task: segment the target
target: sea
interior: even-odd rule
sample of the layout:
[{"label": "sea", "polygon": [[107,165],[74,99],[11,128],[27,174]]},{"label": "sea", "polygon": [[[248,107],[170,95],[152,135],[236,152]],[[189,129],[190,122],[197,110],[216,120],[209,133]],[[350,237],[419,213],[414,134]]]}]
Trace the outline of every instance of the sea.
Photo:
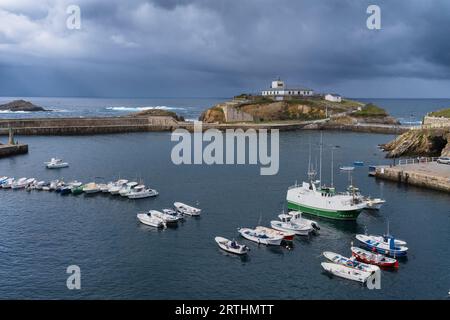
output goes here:
[{"label": "sea", "polygon": [[[205,165],[173,164],[170,154],[175,144],[169,132],[136,133],[84,136],[18,136],[19,141],[29,144],[29,154],[0,159],[0,176],[29,177],[49,181],[55,179],[107,182],[123,178],[142,182],[159,191],[159,197],[133,200],[106,194],[63,196],[53,192],[0,189],[0,299],[334,299],[450,299],[450,196],[445,193],[376,179],[368,176],[368,166],[392,163],[377,146],[393,139],[395,135],[328,131],[323,132],[322,180],[329,185],[332,178],[338,191],[343,191],[352,182],[365,195],[384,198],[387,202],[379,211],[363,211],[356,221],[337,221],[308,217],[320,223],[321,229],[316,235],[296,238],[291,247],[267,247],[242,239],[236,230],[241,227],[269,226],[286,207],[287,188],[306,179],[311,145],[311,162],[318,169],[320,132],[315,131],[280,132],[279,169],[277,175],[261,176],[259,165]],[[358,245],[355,235],[359,233],[382,234],[388,231],[406,242],[409,249],[407,258],[400,261],[398,270],[383,270],[381,274],[381,288],[371,290],[356,282],[330,276],[321,268],[323,250],[350,256],[350,245]],[[162,108],[175,111],[188,119],[196,119],[204,109],[227,98],[96,99],[92,98],[24,98],[53,111],[38,116],[71,117],[118,115],[150,108]],[[450,105],[450,99],[363,99],[378,104],[404,123],[417,123],[428,112]],[[199,218],[188,217],[176,227],[159,230],[140,224],[136,217],[137,212],[171,207],[176,200],[202,208],[202,214]],[[246,244],[251,250],[247,257],[234,256],[221,251],[213,240],[218,235]],[[81,289],[69,290],[66,283],[71,275],[66,270],[73,265],[80,267]],[[59,157],[69,162],[71,167],[58,170],[46,170],[43,163],[53,157]],[[352,174],[338,170],[340,166],[352,165],[353,161],[364,161],[364,167],[356,167]],[[31,113],[3,113],[0,118],[23,117],[37,117]],[[16,98],[2,97],[0,104]]]}]

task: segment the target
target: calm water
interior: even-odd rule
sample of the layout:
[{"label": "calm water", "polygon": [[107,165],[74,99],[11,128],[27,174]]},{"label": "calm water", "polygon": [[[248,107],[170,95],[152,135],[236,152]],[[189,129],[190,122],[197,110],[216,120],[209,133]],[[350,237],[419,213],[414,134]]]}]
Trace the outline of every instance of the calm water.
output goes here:
[{"label": "calm water", "polygon": [[[353,178],[364,194],[383,197],[388,201],[379,213],[363,212],[356,222],[320,221],[322,228],[318,236],[294,241],[294,249],[260,247],[238,237],[236,227],[243,226],[267,225],[279,212],[284,204],[287,187],[304,178],[308,156],[308,141],[319,142],[319,132],[289,132],[280,134],[280,172],[274,176],[259,176],[259,166],[174,166],[170,160],[171,142],[169,133],[140,133],[86,137],[19,137],[31,145],[29,154],[0,160],[0,175],[33,177],[49,180],[61,177],[86,181],[110,181],[119,177],[140,178],[161,192],[158,198],[133,201],[104,195],[63,197],[55,193],[0,190],[0,298],[38,298],[209,299],[213,298],[238,299],[337,299],[402,299],[406,298],[447,299],[450,286],[450,200],[447,194],[376,180],[367,176],[367,167],[357,168]],[[349,256],[349,248],[355,234],[365,231],[382,234],[385,230],[389,219],[391,232],[408,241],[409,255],[397,272],[382,271],[382,290],[370,290],[352,281],[327,277],[320,266],[322,250],[330,250]],[[341,146],[335,153],[335,167],[351,164],[356,159],[370,164],[389,163],[376,146],[393,138],[389,135],[325,132],[324,144]],[[156,230],[139,224],[135,218],[139,210],[158,209],[170,206],[175,201],[198,203],[204,212],[200,218],[189,218],[176,229]],[[246,260],[220,252],[213,240],[216,235],[239,239],[253,249]],[[77,291],[66,290],[66,267],[73,264],[80,266],[82,275],[82,289]],[[70,162],[71,167],[60,171],[46,170],[42,164],[51,156],[59,156]],[[325,150],[323,178],[327,183],[330,178],[330,150]],[[348,174],[336,172],[335,183],[341,191],[348,183]]]},{"label": "calm water", "polygon": [[[90,98],[58,98],[26,97],[25,99],[45,108],[54,111],[50,112],[16,112],[0,111],[0,118],[18,118],[41,117],[78,117],[101,116],[117,116],[148,109],[152,109],[156,108],[170,110],[179,114],[190,120],[197,119],[204,110],[220,102],[228,100],[230,98],[152,98],[140,99],[126,98],[122,99]],[[398,119],[405,124],[419,124],[425,114],[432,111],[450,106],[450,99],[363,99],[357,98],[357,100],[365,102],[372,102],[386,109],[390,114]],[[23,97],[0,97],[0,104],[2,104]]]}]

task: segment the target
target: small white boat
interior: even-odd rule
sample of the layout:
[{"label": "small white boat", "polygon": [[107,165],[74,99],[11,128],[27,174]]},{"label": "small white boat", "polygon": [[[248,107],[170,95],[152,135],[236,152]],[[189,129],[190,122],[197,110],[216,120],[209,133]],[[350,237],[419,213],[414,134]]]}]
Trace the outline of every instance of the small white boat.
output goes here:
[{"label": "small white boat", "polygon": [[331,261],[331,262],[353,268],[363,271],[371,272],[374,271],[378,271],[380,270],[378,266],[364,263],[362,262],[357,261],[355,257],[348,258],[336,253],[328,251],[324,251],[326,252],[323,252],[324,257]]},{"label": "small white boat", "polygon": [[381,207],[386,201],[382,199],[378,198],[371,199],[369,198],[370,199],[366,199],[366,205],[365,209],[374,210],[379,210]]},{"label": "small white boat", "polygon": [[225,251],[236,254],[241,255],[247,254],[250,250],[247,246],[239,244],[235,241],[233,240],[231,241],[225,238],[219,236],[214,238],[219,247]]},{"label": "small white boat", "polygon": [[243,237],[251,241],[253,241],[259,244],[272,245],[274,245],[279,246],[283,240],[283,236],[270,236],[263,232],[259,232],[253,229],[245,228],[241,228],[237,230]]},{"label": "small white boat", "polygon": [[139,199],[143,198],[154,197],[158,195],[159,194],[156,190],[152,189],[139,189],[133,188],[127,195],[127,197],[130,199]]},{"label": "small white boat", "polygon": [[[386,237],[386,240],[384,237],[370,236],[361,234],[357,234],[356,239],[371,249],[372,251],[383,254],[393,257],[399,257],[407,255],[408,249],[406,246],[398,244],[395,239],[391,236]],[[401,242],[402,243],[407,243],[401,240],[396,240]],[[378,241],[379,239],[383,241]]]},{"label": "small white boat", "polygon": [[46,183],[45,181],[39,181],[35,183],[35,189],[38,190],[42,190]]},{"label": "small white boat", "polygon": [[9,178],[5,176],[4,176],[2,177],[0,177],[0,185],[1,185]]},{"label": "small white boat", "polygon": [[173,216],[156,210],[150,210],[149,213],[152,217],[154,217],[158,218],[162,220],[167,224],[176,224],[179,220],[179,218]]},{"label": "small white boat", "polygon": [[184,215],[181,214],[175,210],[171,209],[162,209],[162,212],[169,215],[173,216],[179,219],[179,220],[183,220],[184,219]]},{"label": "small white boat", "polygon": [[5,189],[10,189],[12,186],[15,180],[14,178],[10,178],[6,179],[2,184],[1,187]]},{"label": "small white boat", "polygon": [[129,182],[119,191],[119,195],[123,197],[128,197],[128,195],[132,192],[134,187],[138,185],[138,183],[136,182]]},{"label": "small white boat", "polygon": [[266,227],[262,226],[258,226],[254,229],[258,232],[262,232],[265,233],[270,236],[282,236],[284,241],[293,241],[295,236],[295,234],[294,232],[286,231],[282,231]]},{"label": "small white boat", "polygon": [[183,214],[194,216],[199,216],[201,213],[201,209],[196,208],[185,204],[180,202],[176,202],[175,201],[174,206],[177,210],[179,212]]},{"label": "small white boat", "polygon": [[270,222],[272,228],[277,230],[291,232],[295,233],[296,235],[307,236],[312,232],[315,230],[309,225],[310,224],[304,223],[301,224],[294,222],[291,221],[291,215],[285,214],[278,215],[280,221],[274,220]]},{"label": "small white boat", "polygon": [[11,186],[12,189],[21,189],[26,187],[26,184],[27,178],[23,177],[18,180],[13,182]]},{"label": "small white boat", "polygon": [[121,179],[117,181],[107,190],[113,195],[115,195],[119,194],[120,190],[123,188],[126,183],[128,183],[128,180],[122,179]]},{"label": "small white boat", "polygon": [[153,227],[160,228],[166,227],[165,223],[162,219],[154,217],[153,217],[147,213],[138,213],[137,216],[138,220],[142,223]]},{"label": "small white boat", "polygon": [[67,167],[70,165],[66,162],[64,162],[60,159],[54,158],[50,158],[52,159],[48,162],[46,162],[44,163],[48,169],[52,169],[63,168]]},{"label": "small white boat", "polygon": [[291,222],[296,223],[301,225],[305,224],[310,226],[311,227],[315,230],[320,230],[320,226],[316,221],[304,218],[302,215],[302,212],[298,211],[289,211],[288,213],[292,218],[291,217]]},{"label": "small white boat", "polygon": [[351,280],[357,281],[363,283],[365,283],[372,273],[370,272],[359,270],[341,265],[339,264],[324,262],[320,263],[324,269],[328,272],[336,276]]},{"label": "small white boat", "polygon": [[339,168],[341,171],[352,171],[356,168],[353,166],[343,166]]},{"label": "small white boat", "polygon": [[83,186],[83,191],[87,194],[92,194],[100,192],[100,188],[98,186],[94,181]]},{"label": "small white boat", "polygon": [[381,236],[373,235],[366,235],[373,241],[374,241],[386,244],[387,245],[389,245],[389,241],[390,239],[394,239],[394,244],[397,246],[403,246],[407,245],[407,243],[406,241],[394,238],[392,235],[385,235]]}]

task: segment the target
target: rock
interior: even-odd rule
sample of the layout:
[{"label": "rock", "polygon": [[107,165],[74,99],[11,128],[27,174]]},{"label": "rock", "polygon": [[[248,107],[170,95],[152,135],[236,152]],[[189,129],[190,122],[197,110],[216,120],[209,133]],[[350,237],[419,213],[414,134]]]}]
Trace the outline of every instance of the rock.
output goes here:
[{"label": "rock", "polygon": [[178,121],[183,122],[185,121],[184,117],[181,116],[171,111],[159,109],[148,109],[150,110],[145,110],[127,115],[128,116],[134,117],[151,116],[168,116],[173,118]]},{"label": "rock", "polygon": [[225,121],[225,115],[222,108],[216,106],[216,107],[211,108],[203,112],[200,117],[199,120],[207,123],[224,123]]},{"label": "rock", "polygon": [[0,110],[17,111],[25,111],[29,112],[44,111],[51,111],[35,105],[28,101],[22,100],[14,100],[14,101],[1,105],[0,106]]},{"label": "rock", "polygon": [[431,129],[411,130],[399,136],[394,140],[382,146],[385,151],[388,151],[386,157],[391,158],[395,157],[408,156],[444,156],[450,154],[450,128],[445,129]]}]

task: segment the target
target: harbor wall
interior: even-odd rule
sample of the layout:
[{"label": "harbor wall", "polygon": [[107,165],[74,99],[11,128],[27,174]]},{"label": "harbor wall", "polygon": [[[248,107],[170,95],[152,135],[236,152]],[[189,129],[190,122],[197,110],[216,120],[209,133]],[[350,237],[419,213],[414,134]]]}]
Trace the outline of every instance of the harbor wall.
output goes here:
[{"label": "harbor wall", "polygon": [[375,177],[379,178],[394,181],[399,183],[408,184],[416,186],[442,191],[450,193],[450,178],[444,174],[440,175],[438,174],[419,170],[419,164],[417,164],[417,167],[411,166],[406,167],[399,165],[400,166],[387,167],[383,166],[376,169]]},{"label": "harbor wall", "polygon": [[[0,134],[7,135],[10,127],[14,129],[15,134],[20,135],[85,135],[119,133],[134,132],[167,131],[172,131],[178,128],[182,128],[192,131],[194,127],[192,122],[179,122],[169,116],[151,116],[129,117],[103,117],[81,118],[44,118],[22,119],[0,119]],[[361,132],[391,134],[398,134],[407,131],[409,128],[395,125],[363,124],[350,124],[346,125],[329,122],[305,121],[286,122],[256,123],[238,123],[240,122],[223,124],[217,123],[203,123],[203,129],[215,128],[220,130],[233,129],[277,129],[281,131],[300,130],[304,129],[315,130],[328,130]]]},{"label": "harbor wall", "polygon": [[28,153],[28,145],[24,144],[20,144],[16,145],[0,145],[0,158],[19,154],[23,154]]}]

